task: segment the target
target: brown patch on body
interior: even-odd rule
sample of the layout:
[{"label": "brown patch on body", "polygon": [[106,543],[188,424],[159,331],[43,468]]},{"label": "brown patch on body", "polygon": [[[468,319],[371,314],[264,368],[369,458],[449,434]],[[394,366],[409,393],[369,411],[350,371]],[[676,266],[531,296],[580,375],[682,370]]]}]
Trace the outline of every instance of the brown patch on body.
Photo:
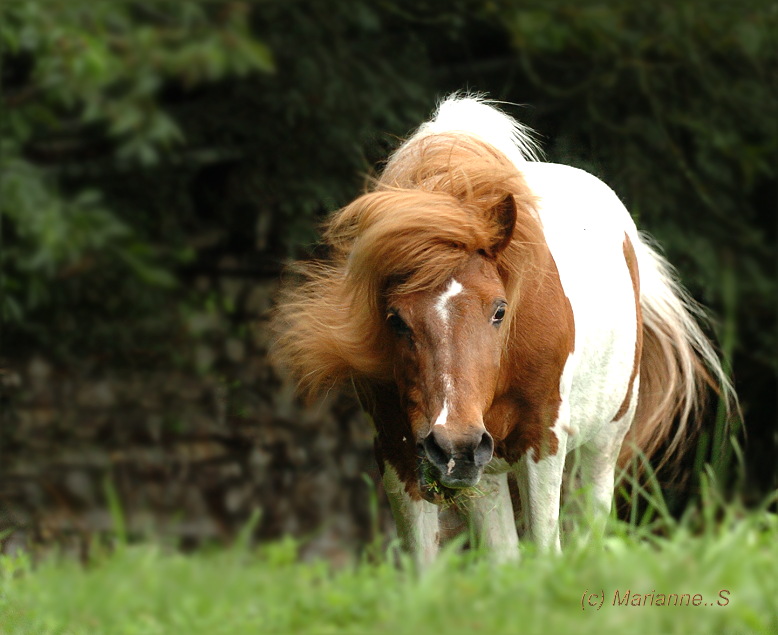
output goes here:
[{"label": "brown patch on body", "polygon": [[382,476],[385,468],[385,462],[389,462],[397,473],[399,479],[405,484],[405,488],[410,497],[415,500],[422,500],[419,488],[416,442],[408,417],[402,406],[402,400],[395,384],[382,384],[370,382],[355,386],[362,406],[372,417],[376,432],[374,448],[377,463]]},{"label": "brown patch on body", "polygon": [[623,244],[623,251],[625,260],[630,276],[632,282],[635,300],[636,314],[636,340],[633,367],[628,386],[627,392],[622,403],[612,421],[619,421],[626,413],[631,402],[635,379],[639,371],[643,345],[643,333],[642,312],[640,304],[640,283],[637,259],[632,243],[626,232]]},{"label": "brown patch on body", "polygon": [[572,308],[563,290],[556,265],[550,253],[546,248],[546,257],[535,273],[531,284],[526,284],[515,312],[512,328],[503,359],[502,375],[496,398],[485,417],[486,428],[495,438],[495,455],[513,464],[531,449],[535,461],[558,452],[558,438],[549,430],[556,422],[561,404],[560,379],[569,356],[574,350],[575,329]]}]

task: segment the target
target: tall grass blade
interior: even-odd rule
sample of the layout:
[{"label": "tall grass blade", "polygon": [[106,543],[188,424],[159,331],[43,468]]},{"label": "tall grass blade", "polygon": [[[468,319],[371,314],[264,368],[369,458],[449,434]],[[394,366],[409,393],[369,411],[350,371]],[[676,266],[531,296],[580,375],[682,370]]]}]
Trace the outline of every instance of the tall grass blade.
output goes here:
[{"label": "tall grass blade", "polygon": [[118,493],[110,476],[106,476],[103,480],[103,490],[111,517],[117,546],[122,547],[126,547],[128,543],[128,536],[125,518]]}]

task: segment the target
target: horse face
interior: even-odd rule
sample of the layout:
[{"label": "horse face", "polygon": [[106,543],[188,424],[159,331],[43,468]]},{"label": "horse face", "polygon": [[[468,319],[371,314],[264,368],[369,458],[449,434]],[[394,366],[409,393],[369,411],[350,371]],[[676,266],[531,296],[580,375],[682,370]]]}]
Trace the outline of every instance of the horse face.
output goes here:
[{"label": "horse face", "polygon": [[419,451],[421,462],[420,477],[423,492],[428,492],[430,484],[435,483],[447,488],[460,489],[477,484],[485,466],[492,458],[494,441],[484,425],[484,416],[493,399],[498,380],[501,355],[501,325],[507,308],[505,290],[492,259],[476,253],[439,289],[400,296],[390,296],[387,321],[394,347],[396,379]]}]

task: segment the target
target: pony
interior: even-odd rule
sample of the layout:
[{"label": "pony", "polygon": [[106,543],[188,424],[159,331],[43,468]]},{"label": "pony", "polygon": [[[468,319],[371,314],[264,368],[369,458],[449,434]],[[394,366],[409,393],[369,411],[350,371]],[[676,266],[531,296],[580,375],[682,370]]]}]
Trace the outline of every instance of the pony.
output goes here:
[{"label": "pony", "polygon": [[310,398],[336,388],[354,388],[375,429],[375,453],[402,545],[421,566],[434,560],[442,536],[441,513],[452,500],[469,524],[478,543],[503,560],[519,556],[519,541],[507,476],[516,475],[524,526],[541,549],[560,551],[559,510],[565,467],[573,450],[597,518],[603,519],[611,509],[617,465],[635,448],[651,457],[661,446],[670,453],[684,446],[711,386],[730,404],[735,394],[712,345],[697,322],[704,313],[677,280],[673,269],[637,227],[614,191],[584,170],[540,161],[532,132],[482,97],[452,95],[392,155],[367,191],[330,217],[322,233],[327,257],[297,266],[301,276],[282,287],[273,318],[276,333],[275,354],[296,379],[300,392]]}]

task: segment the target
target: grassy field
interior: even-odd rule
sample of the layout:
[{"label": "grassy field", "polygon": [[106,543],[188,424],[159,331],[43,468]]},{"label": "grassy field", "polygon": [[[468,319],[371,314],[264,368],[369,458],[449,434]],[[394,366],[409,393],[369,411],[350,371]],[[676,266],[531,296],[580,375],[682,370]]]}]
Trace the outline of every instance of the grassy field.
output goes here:
[{"label": "grassy field", "polygon": [[657,537],[647,529],[614,521],[602,543],[585,545],[573,537],[562,556],[541,555],[526,547],[520,563],[497,565],[472,553],[446,552],[432,569],[419,576],[390,553],[374,562],[359,562],[337,569],[325,562],[300,562],[292,539],[251,549],[243,546],[185,555],[153,545],[124,545],[96,557],[86,568],[69,559],[48,558],[33,566],[25,556],[0,557],[0,633],[111,633],[134,634],[173,633],[324,633],[355,634],[378,633],[594,633],[778,633],[778,517],[763,511],[746,514],[718,508],[716,520],[698,518],[675,523],[667,537]]}]

